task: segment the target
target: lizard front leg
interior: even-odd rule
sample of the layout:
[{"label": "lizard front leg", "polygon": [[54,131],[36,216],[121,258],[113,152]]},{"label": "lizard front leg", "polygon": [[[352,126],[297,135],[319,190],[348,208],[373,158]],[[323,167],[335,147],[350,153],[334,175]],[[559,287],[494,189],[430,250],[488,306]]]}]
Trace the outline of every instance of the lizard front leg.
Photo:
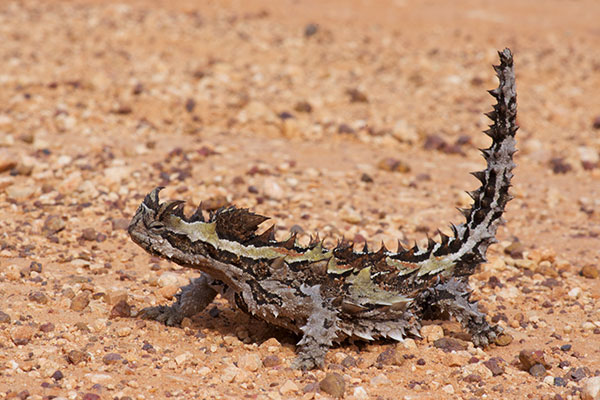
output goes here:
[{"label": "lizard front leg", "polygon": [[303,333],[302,339],[298,343],[297,351],[298,355],[292,365],[293,368],[305,370],[323,367],[325,357],[328,350],[332,345],[337,336],[337,313],[322,297],[320,291],[320,285],[311,286],[311,287],[303,285],[300,289],[302,293],[308,296],[309,300],[309,315],[305,324],[300,328]]},{"label": "lizard front leg", "polygon": [[188,285],[181,287],[181,291],[176,296],[176,301],[168,306],[163,305],[154,307],[145,308],[141,311],[140,316],[145,319],[155,320],[164,323],[169,326],[179,325],[184,318],[193,316],[201,311],[209,305],[218,293],[211,285],[211,282],[215,280],[207,274],[203,273],[200,277],[193,280]]}]

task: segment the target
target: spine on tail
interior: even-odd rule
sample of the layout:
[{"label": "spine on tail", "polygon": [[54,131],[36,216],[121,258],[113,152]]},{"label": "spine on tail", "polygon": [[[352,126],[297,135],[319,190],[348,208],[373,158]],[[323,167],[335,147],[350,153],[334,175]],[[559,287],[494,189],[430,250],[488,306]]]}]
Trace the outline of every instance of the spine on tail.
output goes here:
[{"label": "spine on tail", "polygon": [[499,80],[499,87],[488,92],[497,100],[492,111],[486,114],[493,122],[485,132],[493,141],[489,148],[481,150],[487,163],[487,168],[482,171],[471,173],[482,183],[478,189],[469,193],[474,202],[471,208],[462,210],[463,214],[466,218],[466,222],[456,227],[456,236],[454,240],[459,240],[460,246],[454,245],[454,250],[449,256],[456,264],[454,272],[455,276],[472,274],[475,267],[485,260],[485,255],[489,245],[496,242],[495,236],[498,224],[502,221],[502,217],[506,204],[512,197],[508,192],[514,166],[513,155],[516,151],[514,136],[518,129],[516,122],[517,108],[515,79],[512,54],[509,48],[499,52],[500,65],[494,67]]}]

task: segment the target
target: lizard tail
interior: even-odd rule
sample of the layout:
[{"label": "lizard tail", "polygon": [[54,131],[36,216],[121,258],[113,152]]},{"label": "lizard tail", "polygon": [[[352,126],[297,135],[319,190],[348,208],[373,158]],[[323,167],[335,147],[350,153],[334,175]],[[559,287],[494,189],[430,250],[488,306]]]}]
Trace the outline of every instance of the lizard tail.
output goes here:
[{"label": "lizard tail", "polygon": [[[482,184],[478,189],[469,193],[474,202],[470,208],[460,210],[466,219],[465,223],[456,226],[452,225],[453,237],[448,237],[440,232],[441,242],[437,243],[430,239],[426,249],[418,249],[416,246],[408,251],[400,248],[397,253],[389,255],[393,263],[396,259],[401,276],[408,276],[415,272],[420,276],[451,272],[452,276],[466,276],[472,274],[479,264],[486,261],[485,254],[490,244],[497,242],[495,236],[498,224],[502,222],[502,217],[506,204],[513,197],[508,193],[514,167],[513,156],[516,151],[514,136],[518,129],[516,122],[517,108],[515,79],[512,52],[508,49],[499,52],[500,65],[494,67],[499,79],[499,87],[488,92],[497,100],[492,111],[486,114],[493,122],[485,132],[492,140],[491,147],[481,150],[487,165],[485,170],[472,173]],[[417,270],[405,266],[401,263],[413,263],[417,265]]]},{"label": "lizard tail", "polygon": [[517,108],[515,78],[512,53],[509,49],[505,49],[499,53],[500,65],[494,67],[499,79],[499,87],[488,92],[497,100],[492,111],[486,114],[493,122],[485,132],[493,141],[489,148],[481,150],[488,167],[484,170],[472,173],[482,184],[478,189],[469,193],[473,200],[473,204],[470,209],[462,210],[466,218],[466,222],[456,227],[456,234],[454,240],[457,244],[450,242],[449,246],[455,250],[448,254],[456,264],[453,276],[471,275],[477,265],[486,260],[485,255],[490,244],[497,242],[495,237],[498,224],[502,222],[502,216],[507,202],[513,198],[508,192],[514,166],[513,156],[516,151],[514,137],[518,129],[516,121]]}]

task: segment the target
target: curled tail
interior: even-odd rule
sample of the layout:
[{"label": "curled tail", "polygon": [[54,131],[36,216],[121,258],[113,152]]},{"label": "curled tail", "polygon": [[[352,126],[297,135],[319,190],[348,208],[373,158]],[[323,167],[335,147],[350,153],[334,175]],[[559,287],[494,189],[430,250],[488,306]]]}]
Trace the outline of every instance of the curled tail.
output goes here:
[{"label": "curled tail", "polygon": [[453,275],[457,276],[471,274],[477,265],[485,260],[485,255],[489,245],[496,242],[495,236],[498,224],[502,221],[502,216],[507,202],[513,198],[508,192],[514,166],[513,156],[516,151],[514,137],[518,129],[516,121],[517,108],[515,78],[512,54],[509,48],[499,52],[500,66],[493,66],[499,79],[499,87],[488,92],[497,100],[492,111],[486,114],[493,122],[485,132],[493,141],[490,147],[481,151],[488,165],[485,170],[472,173],[481,182],[481,186],[470,194],[474,201],[472,208],[462,211],[466,218],[466,222],[458,226],[456,239],[460,240],[460,246],[450,257],[458,263]]},{"label": "curled tail", "polygon": [[512,54],[509,48],[499,52],[500,65],[494,67],[499,79],[499,87],[488,92],[497,100],[492,111],[486,114],[493,122],[485,132],[492,140],[491,147],[481,150],[487,164],[486,170],[471,173],[482,183],[478,189],[469,193],[473,200],[473,205],[469,208],[460,210],[466,219],[465,223],[452,227],[454,234],[452,238],[440,233],[441,242],[437,243],[430,239],[427,249],[414,248],[409,250],[399,249],[397,253],[388,254],[388,263],[397,267],[400,275],[399,285],[403,286],[403,280],[416,276],[425,278],[438,274],[451,275],[457,277],[471,275],[477,266],[486,260],[485,255],[489,245],[496,242],[495,235],[507,202],[512,198],[508,192],[514,166],[513,156],[516,151],[514,137],[518,127],[516,123],[517,108],[515,79]]}]

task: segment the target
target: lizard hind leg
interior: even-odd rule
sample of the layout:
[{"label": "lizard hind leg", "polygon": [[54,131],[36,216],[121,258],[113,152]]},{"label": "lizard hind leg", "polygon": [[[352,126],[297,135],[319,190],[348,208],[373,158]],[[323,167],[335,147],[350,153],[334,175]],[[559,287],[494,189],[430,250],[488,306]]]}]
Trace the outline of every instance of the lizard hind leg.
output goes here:
[{"label": "lizard hind leg", "polygon": [[140,318],[155,320],[164,323],[169,326],[179,325],[184,318],[193,316],[201,311],[209,305],[218,293],[210,284],[214,280],[208,275],[204,273],[199,277],[193,280],[188,285],[181,287],[181,291],[176,296],[176,301],[169,306],[163,305],[145,308],[140,313]]},{"label": "lizard hind leg", "polygon": [[489,324],[486,320],[486,314],[479,310],[476,302],[470,300],[471,290],[467,283],[454,277],[445,282],[440,283],[427,290],[422,298],[422,305],[436,310],[440,313],[447,313],[454,317],[467,331],[471,336],[472,343],[479,347],[483,347],[495,342],[497,337],[504,331],[500,326]]}]

